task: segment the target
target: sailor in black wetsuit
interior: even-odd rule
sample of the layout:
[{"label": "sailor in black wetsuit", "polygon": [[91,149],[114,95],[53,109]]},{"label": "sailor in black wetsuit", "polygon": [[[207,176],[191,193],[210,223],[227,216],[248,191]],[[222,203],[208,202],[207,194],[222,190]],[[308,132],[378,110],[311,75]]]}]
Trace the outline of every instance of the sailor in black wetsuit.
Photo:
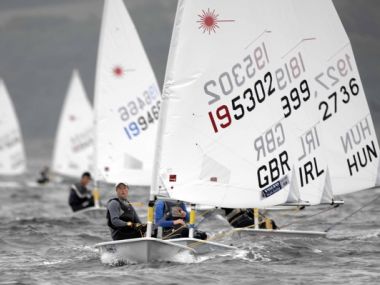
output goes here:
[{"label": "sailor in black wetsuit", "polygon": [[90,207],[94,206],[94,200],[93,196],[91,192],[87,187],[87,186],[91,180],[91,176],[89,172],[86,172],[82,174],[82,176],[80,182],[75,184],[71,185],[70,189],[69,204],[74,212],[77,211]]},{"label": "sailor in black wetsuit", "polygon": [[[238,228],[249,227],[253,228],[254,224],[254,213],[253,209],[238,209],[240,208],[234,209],[224,208],[225,213],[227,221],[235,228]],[[274,221],[270,219],[267,218],[263,219],[260,220],[260,216],[259,218],[259,228],[266,229],[269,221],[269,224],[271,224],[270,228],[273,229],[277,229],[277,227]],[[268,221],[264,220],[268,219]]]},{"label": "sailor in black wetsuit", "polygon": [[49,167],[45,166],[40,173],[40,177],[37,179],[37,183],[42,184],[48,183],[50,181],[49,176]]},{"label": "sailor in black wetsuit", "polygon": [[117,197],[112,199],[108,201],[107,208],[107,223],[110,229],[112,238],[114,240],[118,240],[134,238],[139,238],[144,236],[146,231],[146,225],[142,224],[134,208],[127,199],[129,187],[126,183],[121,182],[121,183],[116,184],[116,189]]}]

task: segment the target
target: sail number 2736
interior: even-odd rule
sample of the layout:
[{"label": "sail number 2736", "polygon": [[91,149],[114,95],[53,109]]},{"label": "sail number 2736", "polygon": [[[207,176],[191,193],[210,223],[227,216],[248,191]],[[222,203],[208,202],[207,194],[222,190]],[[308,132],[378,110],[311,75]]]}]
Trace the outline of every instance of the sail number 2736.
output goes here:
[{"label": "sail number 2736", "polygon": [[351,78],[349,82],[348,86],[342,85],[339,90],[339,92],[335,92],[328,96],[327,100],[322,101],[319,105],[319,110],[323,111],[323,121],[327,120],[337,113],[339,109],[338,107],[343,104],[349,104],[352,100],[352,98],[358,95],[360,91],[360,87],[357,83],[357,78]]}]

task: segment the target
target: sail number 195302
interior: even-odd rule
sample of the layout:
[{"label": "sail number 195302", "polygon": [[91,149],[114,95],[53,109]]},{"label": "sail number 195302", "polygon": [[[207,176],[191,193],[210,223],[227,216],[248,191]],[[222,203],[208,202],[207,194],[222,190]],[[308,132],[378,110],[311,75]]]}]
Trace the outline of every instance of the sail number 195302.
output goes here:
[{"label": "sail number 195302", "polygon": [[[228,106],[224,104],[218,107],[215,112],[210,111],[208,114],[214,131],[217,134],[219,127],[226,128],[231,125],[233,119],[238,120],[242,119],[247,113],[251,112],[255,109],[257,104],[261,104],[265,101],[267,97],[271,96],[275,91],[272,82],[272,74],[269,72],[264,75],[263,80],[259,80],[254,83],[252,87],[248,88],[244,91],[242,95],[238,95],[231,100],[231,108],[235,114],[231,114]],[[214,116],[215,113],[216,119]],[[218,125],[216,122],[217,119]]]},{"label": "sail number 195302", "polygon": [[204,85],[204,92],[209,98],[208,104],[211,105],[219,101],[222,96],[227,96],[233,93],[235,88],[240,87],[248,80],[252,78],[256,75],[257,70],[259,71],[265,68],[269,63],[269,59],[265,43],[262,43],[253,50],[253,52],[244,57],[241,62],[235,64],[228,70],[221,73],[216,80],[211,80],[207,81]]},{"label": "sail number 195302", "polygon": [[[219,78],[219,85],[222,92],[218,94],[230,95],[233,91],[236,95],[227,101],[223,98],[226,103],[222,104],[215,109],[208,112],[208,116],[215,133],[230,126],[234,120],[238,121],[245,117],[261,105],[268,101],[268,98],[278,90],[283,90],[289,85],[300,77],[305,71],[302,54],[298,53],[273,72],[270,71],[259,73],[255,79],[251,79],[249,73],[250,68],[247,68],[247,75],[234,76],[235,81],[232,80],[230,75],[226,72],[222,73]],[[299,86],[291,91],[290,96],[285,96],[281,98],[286,118],[295,110],[299,108],[301,104],[301,100],[306,102],[310,97],[310,92],[308,83],[305,79]],[[265,61],[265,57],[260,57],[256,59],[257,69],[263,68],[270,63]],[[221,100],[221,96],[213,92],[212,99],[208,101],[209,105]],[[216,81],[208,81],[205,85],[205,90],[206,94],[211,96],[207,86],[216,86]],[[233,87],[241,87],[244,83],[244,87],[235,92]],[[265,44],[262,44],[262,50],[265,50]],[[234,74],[234,66],[231,73]],[[227,86],[224,82],[228,82]]]}]

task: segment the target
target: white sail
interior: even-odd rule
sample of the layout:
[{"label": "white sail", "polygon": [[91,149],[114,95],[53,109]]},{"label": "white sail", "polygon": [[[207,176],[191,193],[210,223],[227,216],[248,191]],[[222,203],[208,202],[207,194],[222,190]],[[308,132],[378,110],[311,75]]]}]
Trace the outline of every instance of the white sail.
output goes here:
[{"label": "white sail", "polygon": [[75,70],[72,74],[71,80],[62,110],[56,135],[52,166],[53,172],[62,175],[72,177],[80,177],[84,171],[92,171],[94,155],[94,142],[93,137],[94,133],[93,122],[93,111],[90,103],[86,95],[79,73]]},{"label": "white sail", "polygon": [[[285,63],[281,57],[284,53],[283,46],[290,46],[299,39],[297,35],[293,35],[291,29],[294,25],[286,25],[289,17],[289,1],[179,1],[170,50],[163,95],[162,122],[157,153],[158,180],[156,185],[161,183],[173,198],[197,203],[228,207],[263,207],[287,202],[289,196],[296,196],[289,192],[294,158],[290,151],[292,139],[283,123],[284,118],[280,98],[281,93],[274,71]],[[154,185],[153,190],[156,194],[160,190]]]},{"label": "white sail", "polygon": [[317,103],[319,118],[318,128],[320,132],[319,139],[328,162],[328,179],[325,186],[331,187],[334,195],[352,192],[370,188],[376,185],[376,181],[378,177],[379,154],[379,148],[374,126],[372,120],[350,42],[333,4],[331,0],[315,0],[309,1],[293,0],[293,4],[299,23],[299,27],[304,30],[305,37],[314,38],[309,55],[313,58],[313,64],[309,67],[312,71],[310,84]]},{"label": "white sail", "polygon": [[109,182],[115,182],[119,180],[125,180],[134,185],[149,185],[153,165],[154,149],[161,98],[155,77],[136,30],[122,0],[106,0],[105,2],[98,54],[95,94],[96,152],[97,179]]},{"label": "white sail", "polygon": [[[293,168],[291,189],[288,202],[296,202],[300,200],[314,204],[318,204],[322,202],[331,202],[333,198],[328,184],[328,162],[322,147],[320,118],[318,108],[318,101],[314,94],[314,77],[315,67],[320,66],[320,59],[314,54],[318,52],[317,36],[308,27],[306,23],[302,23],[297,12],[301,12],[305,14],[313,14],[314,18],[322,16],[312,6],[304,5],[300,6],[297,1],[283,1],[282,13],[286,14],[288,19],[283,21],[282,24],[288,26],[286,37],[289,39],[281,45],[281,51],[277,65],[274,71],[276,85],[280,92],[278,99],[281,100],[283,118],[283,125],[288,138],[291,142],[289,151]],[[281,32],[281,30],[274,30],[273,33]],[[314,1],[304,1],[308,4]]]},{"label": "white sail", "polygon": [[26,162],[23,141],[18,121],[13,104],[6,88],[5,84],[1,78],[0,81],[0,107],[1,111],[0,124],[0,175],[15,175],[22,174],[26,168]]},{"label": "white sail", "polygon": [[[227,207],[264,207],[290,201],[305,200],[313,204],[331,201],[335,195],[371,187],[375,185],[378,162],[377,154],[378,144],[348,38],[330,0],[238,1],[188,1],[184,0],[179,2],[170,50],[163,95],[162,121],[157,149],[157,180],[152,188],[153,194],[165,189],[172,198],[198,203]],[[342,73],[342,77],[331,85],[339,84],[339,91],[351,90],[351,104],[346,104],[347,97],[340,98],[339,112],[327,121],[323,103],[334,90],[321,81],[320,72],[331,79],[330,61],[340,53],[343,57],[335,59],[335,71]],[[362,169],[351,175],[347,159],[356,160],[360,168],[359,151],[366,156],[366,164]],[[353,137],[354,127],[358,137]]]}]

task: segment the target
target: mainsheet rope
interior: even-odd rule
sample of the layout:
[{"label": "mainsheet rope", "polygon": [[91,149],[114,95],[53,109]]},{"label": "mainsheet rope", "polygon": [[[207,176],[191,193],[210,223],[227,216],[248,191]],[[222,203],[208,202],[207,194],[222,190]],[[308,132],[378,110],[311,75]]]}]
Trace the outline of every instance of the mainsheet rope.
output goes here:
[{"label": "mainsheet rope", "polygon": [[334,224],[325,230],[325,232],[327,232],[329,231],[351,217],[365,208],[372,204],[380,198],[380,195],[379,195],[373,200],[372,200],[353,212],[349,215],[344,218],[338,222]]}]

